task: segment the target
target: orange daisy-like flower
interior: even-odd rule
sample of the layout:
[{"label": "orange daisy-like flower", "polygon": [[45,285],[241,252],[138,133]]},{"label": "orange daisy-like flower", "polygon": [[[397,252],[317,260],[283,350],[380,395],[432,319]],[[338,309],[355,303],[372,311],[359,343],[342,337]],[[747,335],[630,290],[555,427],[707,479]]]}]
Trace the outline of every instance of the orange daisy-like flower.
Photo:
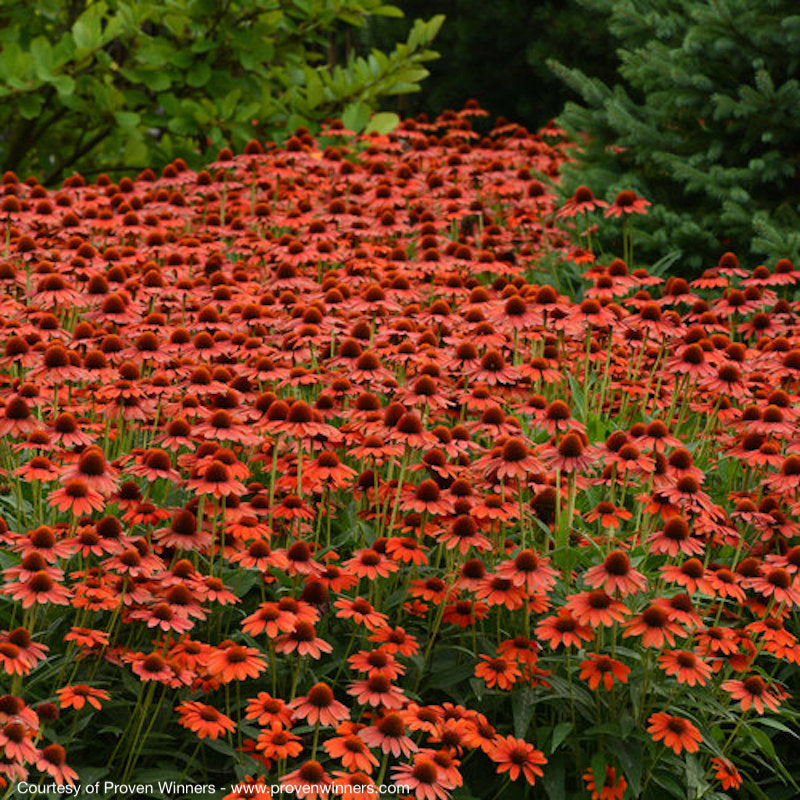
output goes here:
[{"label": "orange daisy-like flower", "polygon": [[86,482],[78,477],[65,482],[62,486],[50,493],[48,503],[62,513],[68,511],[74,516],[79,517],[102,509],[106,503],[100,493],[90,488]]},{"label": "orange daisy-like flower", "polygon": [[351,684],[347,691],[361,704],[366,704],[376,707],[382,706],[387,709],[398,709],[404,705],[405,697],[401,689],[392,685],[391,680],[384,674],[376,673],[364,680],[356,681]]},{"label": "orange daisy-like flower", "polygon": [[672,646],[675,642],[675,636],[685,635],[685,630],[679,623],[671,618],[667,608],[663,604],[656,602],[650,605],[640,614],[629,621],[623,633],[623,637],[642,636],[642,646],[661,648],[666,642]]},{"label": "orange daisy-like flower", "polygon": [[510,779],[515,781],[521,776],[531,785],[535,784],[536,778],[544,775],[541,767],[548,762],[543,754],[526,741],[512,736],[498,736],[494,741],[494,745],[488,754],[489,758],[497,764],[497,772],[501,774],[507,772]]},{"label": "orange daisy-like flower", "polygon": [[601,625],[611,627],[617,622],[622,622],[631,611],[621,602],[613,598],[601,589],[575,594],[569,596],[565,605],[575,616],[579,623],[588,625],[595,628]]},{"label": "orange daisy-like flower", "polygon": [[404,718],[405,712],[401,713],[390,711],[378,719],[371,725],[358,731],[358,736],[371,748],[379,748],[384,753],[398,757],[402,754],[407,757],[418,748],[412,738],[406,735],[406,722]]},{"label": "orange daisy-like flower", "polygon": [[298,697],[288,704],[293,711],[293,719],[305,720],[311,725],[334,726],[339,722],[349,718],[350,714],[349,709],[342,703],[335,699],[332,689],[325,682],[317,682],[309,691],[305,697]]},{"label": "orange daisy-like flower", "polygon": [[298,620],[292,632],[279,636],[275,641],[276,652],[283,653],[289,653],[296,650],[302,657],[308,655],[318,660],[323,652],[330,653],[334,647],[329,643],[316,635],[315,625],[305,620]]},{"label": "orange daisy-like flower", "polygon": [[255,612],[247,617],[242,622],[242,630],[251,636],[256,636],[264,632],[268,638],[273,639],[281,634],[293,631],[298,617],[288,610],[282,609],[277,602],[265,602],[260,604]]},{"label": "orange daisy-like flower", "polygon": [[617,591],[622,597],[644,590],[647,586],[647,578],[632,567],[629,556],[621,550],[613,550],[605,559],[602,564],[589,568],[584,575],[584,580],[591,586],[595,588],[604,588],[607,593],[612,594]]},{"label": "orange daisy-like flower", "polygon": [[450,790],[456,787],[448,781],[446,776],[433,759],[427,756],[417,755],[412,763],[393,768],[392,773],[395,785],[406,787],[407,791],[413,791],[417,800],[446,800]]},{"label": "orange daisy-like flower", "polygon": [[[38,753],[31,739],[34,732],[32,727],[23,723],[17,716],[4,723],[0,729],[0,743],[5,759],[23,762],[32,762],[37,758]],[[2,715],[1,720],[6,715]]]},{"label": "orange daisy-like flower", "polygon": [[270,728],[261,732],[257,738],[256,749],[260,750],[265,758],[277,760],[296,757],[302,752],[303,746],[299,736],[283,729]]},{"label": "orange daisy-like flower", "polygon": [[588,658],[580,663],[581,671],[579,677],[583,680],[588,680],[589,688],[593,690],[597,688],[602,680],[605,690],[611,691],[615,679],[623,683],[627,682],[631,669],[621,662],[606,655],[595,653],[587,653]]},{"label": "orange daisy-like flower", "polygon": [[691,686],[699,685],[704,686],[712,674],[712,667],[692,651],[674,650],[663,653],[659,658],[659,664],[667,675],[674,675],[679,683],[686,683]]},{"label": "orange daisy-like flower", "polygon": [[268,726],[276,729],[291,727],[292,712],[288,705],[280,698],[275,698],[266,692],[260,692],[257,696],[249,700],[246,709],[246,718],[254,721],[261,727]]},{"label": "orange daisy-like flower", "polygon": [[284,775],[281,779],[281,784],[293,787],[295,795],[299,798],[307,800],[314,800],[327,798],[332,791],[332,781],[320,763],[314,760],[310,760],[301,765],[298,769]]},{"label": "orange daisy-like flower", "polygon": [[528,593],[546,593],[555,585],[559,571],[549,566],[549,560],[530,549],[523,549],[511,560],[505,561],[498,566],[496,573],[499,577],[509,580],[516,587],[523,587]]},{"label": "orange daisy-like flower", "polygon": [[339,759],[345,768],[352,771],[357,770],[371,774],[374,767],[378,765],[378,760],[370,751],[364,740],[354,733],[328,739],[324,744],[324,748],[330,757]]},{"label": "orange daisy-like flower", "polygon": [[715,770],[715,778],[721,783],[723,790],[737,789],[742,786],[743,780],[740,774],[734,765],[729,761],[721,757],[715,757],[711,759],[711,763]]},{"label": "orange daisy-like flower", "polygon": [[255,648],[247,647],[230,643],[226,647],[224,642],[220,647],[212,652],[208,658],[207,667],[209,673],[223,683],[228,683],[235,680],[242,680],[256,677],[267,669],[263,659]]},{"label": "orange daisy-like flower", "polygon": [[583,778],[586,784],[586,788],[591,794],[592,800],[622,800],[626,791],[628,785],[624,775],[617,776],[615,767],[607,765],[603,782],[599,783],[595,778],[594,772],[591,769],[584,773]]},{"label": "orange daisy-like flower", "polygon": [[73,786],[78,776],[77,772],[66,765],[66,753],[63,747],[58,744],[51,744],[42,749],[35,763],[37,769],[50,775],[55,781],[58,786],[65,784]]},{"label": "orange daisy-like flower", "polygon": [[730,694],[732,699],[740,701],[742,710],[747,711],[752,706],[759,715],[763,715],[766,708],[776,711],[782,699],[788,695],[781,690],[774,690],[778,687],[771,687],[759,676],[753,675],[743,680],[732,679],[722,683],[722,688]]},{"label": "orange daisy-like flower", "polygon": [[521,674],[517,664],[510,659],[498,656],[481,655],[482,663],[476,664],[475,671],[476,677],[482,678],[489,688],[496,686],[502,690],[510,690]]},{"label": "orange daisy-like flower", "polygon": [[147,655],[139,653],[133,661],[131,667],[134,673],[137,674],[142,681],[148,681],[152,680],[167,684],[173,678],[174,672],[169,663],[158,653],[152,653]]},{"label": "orange daisy-like flower", "polygon": [[179,724],[184,727],[196,733],[199,739],[207,738],[216,739],[228,732],[232,732],[235,728],[235,722],[212,706],[195,701],[185,701],[175,708],[180,712]]},{"label": "orange daisy-like flower", "polygon": [[67,605],[72,594],[67,588],[56,582],[47,570],[41,569],[32,573],[28,579],[24,581],[6,584],[0,591],[15,600],[21,600],[24,610],[35,604],[48,604]]},{"label": "orange daisy-like flower", "polygon": [[72,707],[78,710],[84,707],[85,703],[87,702],[96,709],[101,709],[101,700],[109,700],[110,696],[106,691],[88,686],[83,684],[70,685],[57,690],[57,693],[61,708],[67,708]]},{"label": "orange daisy-like flower", "polygon": [[664,746],[672,749],[676,755],[680,754],[684,749],[690,753],[698,752],[702,737],[697,728],[687,719],[662,712],[651,714],[648,720],[649,724],[647,729],[656,743],[663,740]]},{"label": "orange daisy-like flower", "polygon": [[590,641],[594,636],[594,631],[589,626],[581,624],[568,608],[561,608],[556,615],[550,616],[540,621],[536,629],[536,634],[539,639],[549,641],[550,647],[555,649],[562,644],[569,646],[581,647],[582,641]]}]

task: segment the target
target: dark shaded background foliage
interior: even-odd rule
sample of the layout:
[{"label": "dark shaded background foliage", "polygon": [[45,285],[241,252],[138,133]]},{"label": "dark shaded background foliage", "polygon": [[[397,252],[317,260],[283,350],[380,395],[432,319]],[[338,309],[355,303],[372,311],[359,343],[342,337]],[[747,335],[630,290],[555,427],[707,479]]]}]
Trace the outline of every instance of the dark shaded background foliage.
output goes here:
[{"label": "dark shaded background foliage", "polygon": [[406,20],[375,19],[365,33],[382,49],[403,36],[407,20],[445,13],[446,21],[434,44],[441,57],[427,66],[431,74],[425,82],[422,92],[400,98],[397,105],[403,112],[436,114],[447,108],[461,108],[467,99],[476,98],[492,116],[500,115],[534,130],[561,112],[566,101],[576,96],[545,63],[550,57],[605,81],[613,81],[619,61],[606,27],[606,14],[588,12],[576,0],[400,0],[396,4],[405,12]]}]

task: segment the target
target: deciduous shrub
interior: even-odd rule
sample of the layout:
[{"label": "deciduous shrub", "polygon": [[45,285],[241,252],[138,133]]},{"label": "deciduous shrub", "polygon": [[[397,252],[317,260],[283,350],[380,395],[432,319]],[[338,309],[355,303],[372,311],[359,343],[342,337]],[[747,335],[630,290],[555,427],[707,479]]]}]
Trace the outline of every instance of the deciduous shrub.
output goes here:
[{"label": "deciduous shrub", "polygon": [[[336,47],[337,41],[375,15],[403,16],[400,10],[379,0],[295,0],[279,3],[268,0],[174,0],[167,9],[155,0],[103,0],[94,3],[38,0],[32,3],[5,3],[0,11],[0,165],[20,173],[34,171],[48,183],[73,170],[92,172],[162,165],[178,155],[195,165],[227,143],[240,147],[255,134],[273,136],[341,114],[349,126],[363,131],[380,97],[417,90],[428,73],[423,64],[437,55],[427,48],[444,20],[442,16],[415,22],[406,40],[387,53],[374,50],[365,58],[350,47]],[[391,114],[373,122],[377,128],[393,127],[397,119]]]}]

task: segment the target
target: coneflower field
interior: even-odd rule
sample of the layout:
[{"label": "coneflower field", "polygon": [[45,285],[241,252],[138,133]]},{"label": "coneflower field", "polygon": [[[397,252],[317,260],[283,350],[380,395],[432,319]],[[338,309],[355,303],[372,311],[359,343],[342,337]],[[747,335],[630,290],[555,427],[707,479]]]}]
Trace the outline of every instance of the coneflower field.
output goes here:
[{"label": "coneflower field", "polygon": [[[791,798],[800,797],[799,715],[800,491],[800,273],[791,262],[745,263],[727,251],[698,278],[667,277],[636,263],[636,220],[650,205],[630,190],[605,203],[583,186],[564,204],[556,192],[568,142],[553,125],[534,135],[514,124],[475,134],[473,105],[428,123],[408,120],[389,136],[355,136],[334,123],[316,139],[302,129],[280,146],[252,141],[241,155],[225,150],[201,172],[179,161],[128,179],[71,177],[57,190],[6,172],[0,185],[0,570],[0,796],[227,797],[410,797],[420,800]],[[596,235],[597,220],[616,218],[623,249],[610,255]]]}]

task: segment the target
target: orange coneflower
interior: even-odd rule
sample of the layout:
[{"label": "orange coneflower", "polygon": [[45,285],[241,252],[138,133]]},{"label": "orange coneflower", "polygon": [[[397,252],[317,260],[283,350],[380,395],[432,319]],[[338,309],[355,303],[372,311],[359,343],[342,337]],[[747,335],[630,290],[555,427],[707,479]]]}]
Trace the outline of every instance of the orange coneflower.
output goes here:
[{"label": "orange coneflower", "polygon": [[642,636],[642,646],[647,647],[663,648],[665,642],[673,647],[675,643],[675,636],[685,636],[686,632],[681,624],[671,618],[669,613],[662,603],[657,601],[652,603],[639,614],[627,622],[623,635],[624,639],[631,636]]},{"label": "orange coneflower", "polygon": [[352,682],[346,691],[360,704],[389,709],[399,709],[405,704],[405,698],[402,689],[393,685],[389,677],[380,673],[375,673],[365,679]]},{"label": "orange coneflower", "polygon": [[257,696],[249,700],[246,709],[246,718],[254,721],[261,727],[268,726],[273,729],[290,728],[292,719],[292,711],[282,699],[273,697],[268,692],[260,692]]},{"label": "orange coneflower", "polygon": [[234,721],[220,712],[212,706],[195,701],[185,701],[174,709],[180,712],[179,724],[184,727],[196,733],[199,739],[207,738],[216,739],[235,729]]},{"label": "orange coneflower", "polygon": [[330,757],[338,759],[347,770],[354,771],[360,771],[370,774],[378,764],[378,760],[370,751],[364,740],[354,733],[350,733],[328,739],[324,744],[324,748]]},{"label": "orange coneflower", "polygon": [[502,562],[496,570],[496,575],[502,578],[510,580],[515,587],[522,587],[529,593],[547,593],[555,584],[560,571],[551,567],[549,559],[536,553],[532,549],[527,548],[522,550],[512,559]]},{"label": "orange coneflower", "polygon": [[606,655],[595,653],[587,653],[587,659],[581,662],[580,679],[588,681],[589,688],[593,690],[597,688],[602,680],[605,690],[611,691],[615,679],[626,684],[631,669],[621,662]]},{"label": "orange coneflower", "polygon": [[426,756],[417,755],[412,763],[394,767],[392,773],[395,785],[405,787],[407,792],[414,791],[416,800],[445,800],[449,795],[449,790],[455,787],[447,780],[446,776],[433,759]]},{"label": "orange coneflower", "polygon": [[310,760],[301,765],[298,769],[284,775],[280,780],[282,785],[292,786],[296,797],[307,800],[318,800],[318,798],[327,798],[331,791],[332,783],[330,778],[320,763],[314,760]]},{"label": "orange coneflower", "polygon": [[261,673],[267,669],[263,659],[255,648],[224,642],[209,655],[207,665],[208,672],[223,683],[257,677]]},{"label": "orange coneflower", "polygon": [[75,478],[68,481],[50,493],[48,504],[61,512],[69,511],[73,516],[78,517],[103,509],[105,502],[101,494],[89,487],[84,479]]},{"label": "orange coneflower", "polygon": [[477,664],[475,668],[475,676],[483,679],[489,689],[497,686],[502,690],[510,690],[521,674],[517,664],[510,659],[500,656],[481,655],[482,663]]},{"label": "orange coneflower", "polygon": [[597,781],[593,770],[589,770],[583,774],[583,778],[586,784],[587,791],[591,792],[591,800],[622,800],[625,794],[628,785],[624,775],[617,776],[616,770],[613,766],[606,765],[604,778],[602,784]]},{"label": "orange coneflower", "polygon": [[280,760],[297,756],[303,751],[303,745],[299,736],[287,730],[276,728],[269,728],[260,733],[256,742],[256,749],[262,752],[263,756],[268,759]]},{"label": "orange coneflower", "polygon": [[72,595],[71,591],[59,583],[43,568],[31,574],[26,580],[5,584],[0,591],[0,593],[9,595],[13,600],[22,600],[22,606],[25,610],[35,604],[44,604],[51,603],[59,605],[67,605]]},{"label": "orange coneflower", "polygon": [[348,661],[353,669],[359,672],[365,672],[370,676],[376,674],[383,674],[391,680],[395,680],[405,672],[405,668],[384,645],[370,651],[361,651],[349,657]]},{"label": "orange coneflower", "polygon": [[46,657],[49,647],[38,642],[34,641],[29,631],[24,627],[18,627],[8,632],[0,632],[0,644],[7,643],[17,648],[19,652],[19,659],[27,663],[28,667],[32,668]]},{"label": "orange coneflower", "polygon": [[416,744],[406,733],[406,723],[402,714],[394,711],[389,711],[376,720],[369,726],[358,731],[358,735],[370,748],[378,748],[386,754],[390,753],[396,757],[401,755],[408,756],[419,748]]},{"label": "orange coneflower", "polygon": [[314,624],[304,620],[298,620],[293,631],[281,635],[275,641],[275,650],[279,653],[290,653],[296,650],[300,656],[308,655],[318,660],[323,652],[328,653],[332,651],[333,647],[330,643],[317,636]]},{"label": "orange coneflower", "polygon": [[339,722],[350,717],[349,709],[342,703],[335,699],[332,689],[325,682],[320,682],[313,685],[305,697],[298,697],[289,703],[289,708],[293,710],[293,720],[299,719],[307,721],[311,725],[334,726]]},{"label": "orange coneflower", "polygon": [[71,686],[67,686],[57,690],[58,697],[61,708],[68,708],[72,707],[78,710],[84,707],[84,704],[87,702],[96,709],[100,710],[101,706],[100,700],[109,700],[110,696],[107,691],[82,684],[76,684]]},{"label": "orange coneflower", "polygon": [[592,567],[585,572],[584,579],[589,585],[595,588],[603,588],[610,594],[617,592],[622,597],[644,590],[647,586],[647,578],[632,567],[629,557],[622,550],[613,550],[605,559],[602,564]]},{"label": "orange coneflower", "polygon": [[766,707],[776,712],[783,697],[789,696],[775,686],[770,687],[764,679],[757,675],[753,675],[741,680],[731,679],[722,683],[721,687],[730,694],[732,699],[740,701],[742,710],[747,711],[752,706],[759,715],[763,715]]},{"label": "orange coneflower", "polygon": [[606,501],[600,503],[588,514],[584,518],[586,522],[592,522],[600,518],[601,525],[605,528],[611,528],[618,529],[622,521],[631,519],[632,515],[627,509],[617,507],[613,504]]},{"label": "orange coneflower", "polygon": [[334,602],[333,606],[337,609],[336,616],[345,619],[351,619],[358,625],[364,625],[370,630],[375,630],[380,628],[386,624],[388,618],[386,614],[376,611],[370,603],[364,598],[357,597],[357,598],[350,600],[346,598],[340,598]]},{"label": "orange coneflower", "polygon": [[791,574],[788,570],[782,567],[776,567],[767,571],[761,576],[746,579],[743,583],[745,587],[753,589],[766,598],[774,597],[775,601],[789,608],[800,605],[800,576]]},{"label": "orange coneflower", "polygon": [[63,747],[58,744],[52,744],[43,748],[40,752],[38,757],[35,761],[35,765],[37,769],[50,775],[55,781],[58,786],[65,784],[73,786],[79,774],[66,765],[66,753]]},{"label": "orange coneflower", "polygon": [[419,650],[419,646],[415,637],[407,633],[404,628],[399,627],[392,628],[385,623],[375,629],[368,638],[371,641],[381,644],[388,652],[393,653],[397,652],[404,656],[409,657],[415,655]]},{"label": "orange coneflower", "polygon": [[743,781],[742,777],[734,765],[729,761],[721,757],[715,757],[711,759],[711,763],[715,770],[715,778],[721,783],[723,790],[737,789],[741,787]]},{"label": "orange coneflower", "polygon": [[659,656],[659,664],[667,675],[676,676],[676,680],[681,683],[686,683],[691,686],[699,685],[703,686],[707,683],[712,671],[711,667],[700,657],[691,651],[679,650],[673,650],[666,652]]},{"label": "orange coneflower", "polygon": [[536,777],[540,777],[544,774],[541,768],[547,761],[543,754],[526,741],[512,736],[497,736],[488,754],[489,758],[497,764],[497,772],[501,774],[507,772],[510,780],[516,780],[521,776],[531,785],[535,785]]},{"label": "orange coneflower", "polygon": [[263,632],[268,638],[273,639],[282,633],[289,633],[294,630],[297,619],[296,613],[281,608],[277,602],[265,602],[260,604],[255,612],[247,617],[242,622],[242,630],[250,636],[256,636]]},{"label": "orange coneflower", "polygon": [[677,756],[684,750],[690,753],[697,752],[702,741],[702,736],[694,725],[687,719],[662,712],[658,712],[651,715],[648,719],[649,725],[647,729],[655,742],[663,741],[665,747],[671,748]]},{"label": "orange coneflower", "polygon": [[555,615],[544,618],[538,624],[536,628],[536,635],[541,640],[548,641],[551,648],[555,649],[563,644],[567,647],[574,646],[578,648],[582,647],[582,641],[590,641],[594,636],[594,631],[589,626],[581,624],[568,608],[562,606]]},{"label": "orange coneflower", "polygon": [[12,759],[23,763],[35,761],[39,754],[32,741],[34,729],[17,719],[13,719],[4,723],[0,730],[0,746],[6,759]]},{"label": "orange coneflower", "polygon": [[379,577],[388,577],[390,573],[398,571],[399,567],[397,563],[387,558],[383,553],[379,553],[370,547],[354,551],[353,557],[344,562],[344,566],[353,574],[359,578],[366,578],[371,581],[375,581]]},{"label": "orange coneflower", "polygon": [[569,595],[565,605],[575,616],[579,623],[595,628],[599,626],[611,627],[617,622],[623,622],[630,611],[622,602],[613,598],[601,589]]}]

